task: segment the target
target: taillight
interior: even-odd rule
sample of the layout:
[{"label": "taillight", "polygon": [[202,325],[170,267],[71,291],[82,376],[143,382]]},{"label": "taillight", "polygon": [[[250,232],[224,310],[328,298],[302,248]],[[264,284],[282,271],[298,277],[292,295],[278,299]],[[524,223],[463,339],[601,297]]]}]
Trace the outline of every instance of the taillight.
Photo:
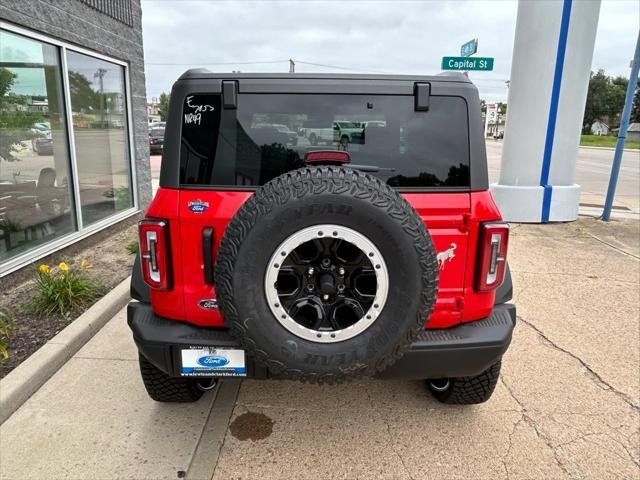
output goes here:
[{"label": "taillight", "polygon": [[502,223],[486,223],[481,225],[477,268],[475,282],[475,287],[476,291],[489,291],[499,287],[502,283],[505,275],[509,228],[508,224]]},{"label": "taillight", "polygon": [[168,224],[165,220],[145,219],[139,223],[139,231],[141,266],[144,280],[150,287],[161,290],[170,290],[172,286],[170,251]]}]

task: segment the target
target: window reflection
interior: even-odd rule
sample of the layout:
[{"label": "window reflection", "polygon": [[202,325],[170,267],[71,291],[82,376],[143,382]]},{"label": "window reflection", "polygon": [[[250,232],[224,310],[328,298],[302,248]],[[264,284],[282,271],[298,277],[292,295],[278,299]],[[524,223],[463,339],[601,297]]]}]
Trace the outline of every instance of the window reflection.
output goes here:
[{"label": "window reflection", "polygon": [[[445,187],[469,187],[469,147],[467,141],[459,141],[468,137],[466,102],[460,97],[432,97],[429,112],[415,112],[413,96],[294,94],[239,94],[237,110],[220,110],[220,95],[203,94],[188,96],[183,109],[185,120],[182,126],[181,183],[198,185],[245,186],[262,185],[285,172],[303,166],[306,154],[318,150],[335,150],[348,151],[352,168],[361,168],[392,186],[400,188]],[[211,105],[213,110],[193,121],[190,115],[195,105]]]},{"label": "window reflection", "polygon": [[87,225],[133,206],[131,186],[128,139],[126,129],[126,112],[123,68],[118,65],[74,52],[69,52],[67,59],[76,155],[80,188],[80,195],[83,224]]},{"label": "window reflection", "polygon": [[31,248],[76,230],[70,186],[69,160],[62,94],[60,57],[58,49],[54,46],[0,30],[0,263]]}]

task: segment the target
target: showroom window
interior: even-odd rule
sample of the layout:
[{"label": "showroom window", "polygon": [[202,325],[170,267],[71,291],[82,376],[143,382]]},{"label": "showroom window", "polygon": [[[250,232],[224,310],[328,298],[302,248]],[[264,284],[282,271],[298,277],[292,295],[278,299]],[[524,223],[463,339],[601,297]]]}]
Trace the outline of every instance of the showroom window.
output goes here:
[{"label": "showroom window", "polygon": [[124,65],[41,37],[33,38],[24,32],[1,28],[0,33],[0,274],[17,268],[110,224],[135,211],[132,184],[131,151],[127,105],[126,72]]},{"label": "showroom window", "polygon": [[121,66],[75,52],[67,52],[67,63],[79,188],[82,219],[85,226],[133,206],[132,200],[130,174],[129,149],[126,128],[126,117],[124,80],[124,70]]}]

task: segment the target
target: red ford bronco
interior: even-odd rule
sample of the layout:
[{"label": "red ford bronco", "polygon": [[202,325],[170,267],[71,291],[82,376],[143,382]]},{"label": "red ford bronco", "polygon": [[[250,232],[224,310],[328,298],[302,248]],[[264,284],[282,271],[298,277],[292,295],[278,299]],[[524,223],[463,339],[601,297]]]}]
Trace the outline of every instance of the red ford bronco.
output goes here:
[{"label": "red ford bronco", "polygon": [[[174,84],[165,136],[159,190],[139,226],[140,255],[134,268],[127,320],[138,348],[142,378],[151,399],[168,402],[195,401],[221,377],[278,378],[332,384],[366,376],[423,380],[441,402],[463,404],[484,402],[491,396],[499,376],[502,355],[510,343],[516,316],[511,300],[512,287],[506,260],[508,229],[490,195],[478,93],[471,81],[459,74],[426,77],[298,74],[214,74],[206,70],[189,70]],[[333,128],[337,121],[353,126],[347,141],[339,137],[325,143],[310,142],[304,131]]]}]

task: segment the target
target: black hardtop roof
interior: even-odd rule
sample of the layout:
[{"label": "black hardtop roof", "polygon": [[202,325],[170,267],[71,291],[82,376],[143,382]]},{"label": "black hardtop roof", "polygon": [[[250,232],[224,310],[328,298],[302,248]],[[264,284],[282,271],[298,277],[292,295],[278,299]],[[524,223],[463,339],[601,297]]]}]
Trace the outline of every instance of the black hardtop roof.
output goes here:
[{"label": "black hardtop roof", "polygon": [[446,72],[436,75],[412,75],[390,74],[361,74],[349,73],[343,74],[323,73],[228,73],[212,72],[204,68],[196,68],[185,71],[177,80],[204,79],[226,80],[255,79],[294,80],[340,80],[363,81],[396,81],[419,82],[443,82],[472,83],[466,76],[458,72]]}]

